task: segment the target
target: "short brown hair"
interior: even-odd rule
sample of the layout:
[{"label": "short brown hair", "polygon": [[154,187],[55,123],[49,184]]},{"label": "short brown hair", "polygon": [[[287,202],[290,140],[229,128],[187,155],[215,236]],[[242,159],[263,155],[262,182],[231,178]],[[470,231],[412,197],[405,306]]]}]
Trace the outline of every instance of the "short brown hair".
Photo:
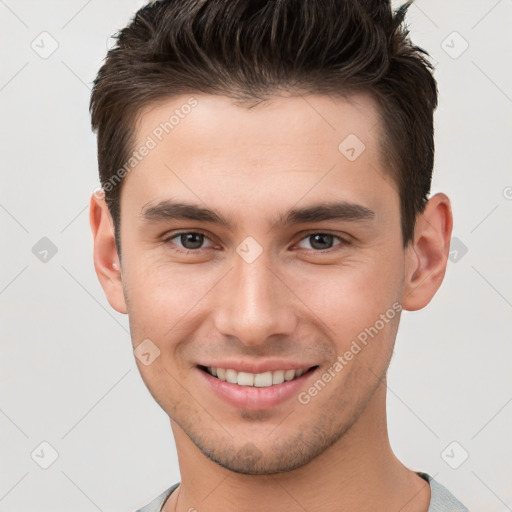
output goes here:
[{"label": "short brown hair", "polygon": [[[119,199],[124,173],[119,174],[133,151],[135,122],[142,109],[155,101],[185,93],[203,93],[228,96],[240,102],[263,101],[280,90],[333,95],[345,95],[358,92],[369,93],[377,102],[383,127],[382,146],[383,159],[398,187],[400,197],[402,234],[404,246],[413,238],[416,215],[424,209],[430,189],[434,156],[433,113],[437,105],[437,88],[427,52],[411,43],[408,30],[403,22],[410,0],[393,12],[390,0],[159,0],[141,8],[126,27],[116,34],[116,45],[110,50],[94,82],[90,104],[92,127],[97,133],[99,174],[106,200],[115,225],[117,247],[120,252],[119,234],[120,216]],[[112,186],[112,179],[118,177],[119,186]]]}]

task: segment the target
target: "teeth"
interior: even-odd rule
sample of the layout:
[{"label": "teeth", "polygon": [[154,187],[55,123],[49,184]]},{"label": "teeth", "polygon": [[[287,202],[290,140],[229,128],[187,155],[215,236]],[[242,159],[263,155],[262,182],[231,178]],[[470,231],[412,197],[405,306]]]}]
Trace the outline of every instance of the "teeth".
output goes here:
[{"label": "teeth", "polygon": [[247,372],[238,372],[233,369],[227,369],[211,367],[208,367],[207,370],[211,375],[215,376],[221,380],[236,384],[243,386],[260,387],[268,387],[274,385],[280,384],[286,381],[290,381],[303,375],[309,368],[294,370],[286,370],[268,371],[263,373],[255,374]]},{"label": "teeth", "polygon": [[272,373],[273,372],[270,371],[262,373],[258,374],[255,374],[254,379],[254,386],[257,387],[268,387],[272,385],[273,383],[273,378]]},{"label": "teeth", "polygon": [[283,370],[280,370],[272,372],[272,384],[280,384],[284,382],[284,377],[285,371]]},{"label": "teeth", "polygon": [[255,375],[250,373],[244,372],[239,372],[238,375],[237,382],[239,385],[246,386],[252,386],[254,385]]},{"label": "teeth", "polygon": [[296,371],[294,370],[287,370],[284,374],[284,378],[287,382],[288,381],[292,380],[295,376]]},{"label": "teeth", "polygon": [[230,383],[236,384],[237,382],[238,376],[238,372],[232,369],[226,369],[225,376],[226,374],[226,381]]}]

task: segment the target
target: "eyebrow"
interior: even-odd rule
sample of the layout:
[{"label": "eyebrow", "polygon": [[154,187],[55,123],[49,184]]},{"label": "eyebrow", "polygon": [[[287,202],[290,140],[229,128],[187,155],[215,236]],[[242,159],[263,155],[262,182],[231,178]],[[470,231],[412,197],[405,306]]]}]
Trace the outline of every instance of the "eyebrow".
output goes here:
[{"label": "eyebrow", "polygon": [[[326,202],[300,208],[294,208],[280,215],[272,224],[271,230],[292,225],[330,220],[359,221],[371,220],[375,218],[375,212],[365,206],[355,203],[340,201],[342,202]],[[238,226],[234,218],[224,216],[216,210],[185,202],[177,202],[170,200],[164,200],[153,205],[149,203],[142,207],[141,216],[143,222],[153,222],[177,220],[190,220],[220,225],[232,231]]]}]

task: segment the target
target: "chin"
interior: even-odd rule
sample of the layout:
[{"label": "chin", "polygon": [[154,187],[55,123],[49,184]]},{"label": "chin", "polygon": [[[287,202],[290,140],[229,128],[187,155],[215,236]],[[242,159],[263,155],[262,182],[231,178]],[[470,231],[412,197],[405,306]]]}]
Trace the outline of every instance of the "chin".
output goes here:
[{"label": "chin", "polygon": [[308,464],[338,441],[347,429],[335,432],[324,431],[320,433],[314,428],[306,439],[300,432],[285,440],[271,442],[267,438],[267,445],[263,446],[249,441],[237,449],[233,445],[213,448],[194,441],[199,450],[211,461],[228,470],[239,474],[256,475],[269,475],[292,471]]}]

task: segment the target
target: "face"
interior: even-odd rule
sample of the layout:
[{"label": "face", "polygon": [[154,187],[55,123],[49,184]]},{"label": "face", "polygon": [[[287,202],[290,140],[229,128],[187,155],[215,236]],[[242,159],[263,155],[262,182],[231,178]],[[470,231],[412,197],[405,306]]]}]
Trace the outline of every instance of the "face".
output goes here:
[{"label": "face", "polygon": [[[144,342],[147,365],[137,358],[140,373],[155,400],[206,456],[230,470],[245,473],[274,473],[303,466],[341,439],[369,404],[389,364],[399,320],[408,252],[403,249],[397,188],[381,162],[380,127],[374,102],[367,96],[352,96],[349,100],[324,96],[276,97],[249,109],[223,97],[196,94],[193,108],[183,108],[190,96],[174,97],[144,110],[137,125],[136,149],[151,139],[156,143],[126,177],[121,194],[122,283],[134,349]],[[168,133],[161,128],[177,108],[181,114]]]}]

